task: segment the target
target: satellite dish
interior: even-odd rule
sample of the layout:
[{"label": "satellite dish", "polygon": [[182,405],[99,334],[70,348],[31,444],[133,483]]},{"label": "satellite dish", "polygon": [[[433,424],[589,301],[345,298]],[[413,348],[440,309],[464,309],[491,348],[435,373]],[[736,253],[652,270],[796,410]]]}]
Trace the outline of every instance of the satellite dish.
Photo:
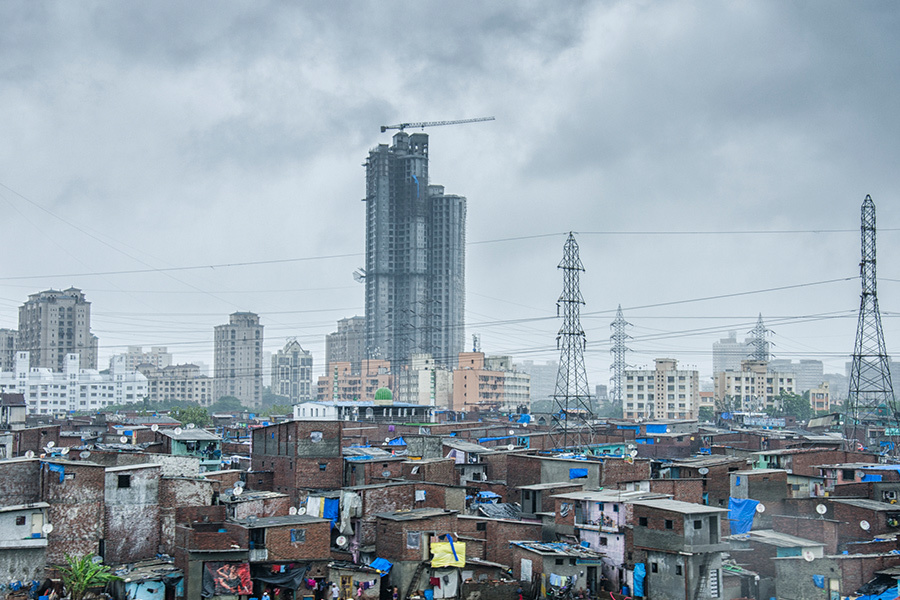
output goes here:
[{"label": "satellite dish", "polygon": [[100,556],[95,555],[91,560],[92,563],[95,564],[100,564],[103,560],[104,559]]},{"label": "satellite dish", "polygon": [[126,444],[128,441],[128,437],[124,436],[120,436],[119,440],[122,444]]},{"label": "satellite dish", "polygon": [[760,503],[758,505],[757,503],[756,509],[755,509],[757,513],[764,513],[766,509],[764,504]]},{"label": "satellite dish", "polygon": [[79,457],[82,459],[86,459],[90,457],[91,453],[88,451],[82,451],[81,453],[80,451]]},{"label": "satellite dish", "polygon": [[246,483],[243,481],[239,480],[234,483],[234,487],[238,487],[241,488],[245,487]]},{"label": "satellite dish", "polygon": [[632,458],[637,456],[638,455],[638,451],[636,450],[631,450],[629,453],[629,454]]},{"label": "satellite dish", "polygon": [[154,423],[154,424],[151,425],[151,431],[155,432],[158,431],[159,427],[159,425]]},{"label": "satellite dish", "polygon": [[47,523],[42,526],[42,531],[44,534],[48,534],[52,532],[54,528],[54,527],[51,523]]},{"label": "satellite dish", "polygon": [[508,430],[508,435],[515,435],[515,431],[513,429],[509,429],[511,430]]},{"label": "satellite dish", "polygon": [[54,447],[55,446],[55,442],[53,441],[48,441],[47,443],[47,447],[50,448]]},{"label": "satellite dish", "polygon": [[292,506],[289,509],[289,514],[293,516],[297,514],[298,511],[296,507]]},{"label": "satellite dish", "polygon": [[826,514],[827,510],[827,507],[823,504],[818,504],[815,509],[818,514],[822,515]]},{"label": "satellite dish", "polygon": [[509,444],[507,447],[508,451],[509,449],[510,451],[515,449],[515,445],[513,444]]},{"label": "satellite dish", "polygon": [[859,524],[862,530],[867,531],[871,528],[870,523],[866,520],[862,520]]},{"label": "satellite dish", "polygon": [[297,510],[297,514],[300,515],[305,515],[307,512],[307,508],[305,507],[299,507]]},{"label": "satellite dish", "polygon": [[232,494],[236,496],[240,496],[243,492],[243,488],[241,487],[234,487]]},{"label": "satellite dish", "polygon": [[35,454],[34,451],[30,450],[29,450],[25,452],[25,457],[31,459],[29,458],[34,458]]},{"label": "satellite dish", "polygon": [[196,427],[195,423],[188,423],[186,427],[188,428],[186,429],[193,429]]},{"label": "satellite dish", "polygon": [[811,550],[807,549],[808,550],[804,550],[802,554],[805,561],[810,562],[812,562],[815,558],[813,553]]},{"label": "satellite dish", "polygon": [[702,468],[698,469],[698,473],[702,475],[705,475],[709,473],[709,469],[705,467],[700,467]]},{"label": "satellite dish", "polygon": [[63,447],[59,450],[62,455],[66,455],[69,453],[70,449],[67,447]]},{"label": "satellite dish", "polygon": [[382,472],[382,477],[387,478],[391,477],[391,472],[387,470],[386,470]]},{"label": "satellite dish", "polygon": [[385,443],[389,443],[391,439],[390,437],[386,437],[384,441]]},{"label": "satellite dish", "polygon": [[528,423],[529,422],[524,422],[520,424],[522,425],[520,426],[524,427],[527,427]]},{"label": "satellite dish", "polygon": [[346,547],[348,541],[346,537],[344,535],[340,535],[335,539],[337,546],[342,547],[340,548]]},{"label": "satellite dish", "polygon": [[183,432],[182,428],[176,427],[173,432],[176,436],[181,435]]},{"label": "satellite dish", "polygon": [[636,446],[633,444],[628,444],[627,447],[630,450],[636,449]]}]

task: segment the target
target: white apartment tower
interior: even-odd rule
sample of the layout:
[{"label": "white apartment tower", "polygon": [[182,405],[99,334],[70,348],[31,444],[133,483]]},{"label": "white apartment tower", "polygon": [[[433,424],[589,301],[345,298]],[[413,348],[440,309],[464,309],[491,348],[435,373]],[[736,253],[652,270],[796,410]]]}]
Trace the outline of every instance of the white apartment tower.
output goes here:
[{"label": "white apartment tower", "polygon": [[782,392],[795,393],[796,387],[795,376],[791,373],[782,373],[772,370],[766,361],[746,360],[741,363],[741,370],[716,373],[714,394],[717,403],[731,410],[751,412],[761,412],[768,408],[776,408],[777,399]]},{"label": "white apartment tower", "polygon": [[700,399],[699,390],[699,372],[695,370],[678,370],[676,359],[662,358],[655,360],[655,368],[651,370],[625,370],[625,387],[623,401],[623,413],[625,418],[634,419],[638,418],[655,419],[698,419]]},{"label": "white apartment tower", "polygon": [[78,353],[82,369],[97,369],[98,339],[91,333],[90,304],[80,289],[73,287],[62,291],[49,290],[30,295],[28,299],[19,309],[19,319],[17,351],[28,352],[32,367],[47,368],[61,373],[67,365],[67,354]]},{"label": "white apartment tower", "polygon": [[259,316],[251,312],[237,312],[230,315],[228,324],[215,326],[214,357],[214,401],[224,396],[232,396],[238,398],[243,405],[250,407],[260,406],[262,402],[262,367],[263,327],[259,322]]},{"label": "white apartment tower", "polygon": [[290,339],[284,347],[272,356],[271,367],[271,389],[272,393],[289,398],[292,404],[314,400],[312,381],[313,358],[310,352],[303,349],[295,339]]}]

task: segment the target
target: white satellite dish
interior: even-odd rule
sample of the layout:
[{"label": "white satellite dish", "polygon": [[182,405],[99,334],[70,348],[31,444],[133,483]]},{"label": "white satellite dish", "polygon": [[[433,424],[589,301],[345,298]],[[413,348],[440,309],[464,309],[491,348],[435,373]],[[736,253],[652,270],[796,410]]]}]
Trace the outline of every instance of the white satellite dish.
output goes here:
[{"label": "white satellite dish", "polygon": [[79,455],[80,458],[82,459],[86,459],[90,457],[91,453],[88,451],[82,451]]},{"label": "white satellite dish", "polygon": [[158,431],[159,427],[159,425],[155,423],[151,425],[150,429],[154,432]]},{"label": "white satellite dish", "polygon": [[42,526],[42,529],[41,529],[44,534],[48,534],[52,532],[54,528],[54,527],[51,523],[47,523]]},{"label": "white satellite dish", "polygon": [[305,507],[299,507],[297,510],[297,514],[301,515],[305,515],[307,512],[307,508]]},{"label": "white satellite dish", "polygon": [[508,435],[515,435],[515,431],[513,429],[509,429],[511,430],[508,430]]},{"label": "white satellite dish", "polygon": [[342,547],[342,548],[346,546],[348,542],[347,538],[343,535],[339,535],[336,539],[335,541],[337,545],[337,546]]},{"label": "white satellite dish", "polygon": [[638,451],[636,450],[632,450],[628,453],[631,457],[635,457],[638,455]]},{"label": "white satellite dish", "polygon": [[628,444],[627,447],[629,450],[636,449],[636,445],[632,444]]},{"label": "white satellite dish", "polygon": [[815,559],[813,552],[808,549],[803,551],[802,555],[805,561],[810,562],[811,562]]},{"label": "white satellite dish", "polygon": [[528,422],[525,422],[521,423],[522,428],[523,427],[527,427],[528,426]]},{"label": "white satellite dish", "polygon": [[293,506],[292,505],[289,509],[289,515],[293,516],[297,514],[297,508]]},{"label": "white satellite dish", "polygon": [[246,483],[243,481],[239,480],[234,483],[234,487],[238,487],[242,488],[245,487]]},{"label": "white satellite dish", "polygon": [[29,450],[25,452],[25,457],[31,459],[29,458],[34,458],[35,454],[34,451],[30,450]]},{"label": "white satellite dish", "polygon": [[70,449],[67,447],[63,447],[59,450],[62,455],[66,455],[69,453]]},{"label": "white satellite dish", "polygon": [[195,423],[188,423],[186,427],[188,428],[186,429],[193,429],[196,427]]},{"label": "white satellite dish", "polygon": [[181,435],[183,432],[182,428],[176,427],[173,432],[176,436]]},{"label": "white satellite dish", "polygon": [[509,449],[510,451],[515,449],[515,445],[513,444],[509,444],[507,447],[508,451]]},{"label": "white satellite dish", "polygon": [[869,530],[871,526],[870,523],[866,520],[861,520],[859,524],[862,530],[867,531]]},{"label": "white satellite dish", "polygon": [[705,475],[709,473],[709,469],[705,467],[700,467],[702,468],[698,469],[698,473],[702,475]]},{"label": "white satellite dish", "polygon": [[232,493],[232,494],[236,496],[240,496],[243,492],[243,488],[241,487],[234,487]]},{"label": "white satellite dish", "polygon": [[756,509],[755,509],[757,513],[764,513],[766,509],[764,504],[760,503],[758,505],[757,503]]},{"label": "white satellite dish", "polygon": [[51,448],[55,446],[55,442],[53,441],[48,441],[47,443],[47,447]]},{"label": "white satellite dish", "polygon": [[124,436],[120,436],[119,440],[122,444],[126,444],[128,441],[128,437]]},{"label": "white satellite dish", "polygon": [[385,443],[389,443],[391,439],[390,437],[386,437],[384,441]]},{"label": "white satellite dish", "polygon": [[827,511],[827,507],[823,504],[818,504],[815,509],[818,514],[821,515],[825,515]]}]

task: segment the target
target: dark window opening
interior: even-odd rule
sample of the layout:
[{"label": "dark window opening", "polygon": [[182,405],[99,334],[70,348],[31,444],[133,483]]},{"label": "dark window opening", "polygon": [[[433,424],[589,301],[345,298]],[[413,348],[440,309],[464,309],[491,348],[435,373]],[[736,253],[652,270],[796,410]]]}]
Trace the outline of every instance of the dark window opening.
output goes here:
[{"label": "dark window opening", "polygon": [[654,562],[652,563],[651,564],[651,572],[654,573],[658,573],[658,563]]},{"label": "dark window opening", "polygon": [[702,529],[702,520],[694,520],[694,529],[697,530]]},{"label": "dark window opening", "polygon": [[676,565],[675,570],[675,574],[681,576],[683,573],[682,565]]},{"label": "dark window opening", "polygon": [[673,529],[674,525],[673,521],[668,519],[666,519],[665,522],[665,528],[670,530]]},{"label": "dark window opening", "polygon": [[647,526],[648,524],[648,518],[646,517],[639,517],[639,525],[642,526]]},{"label": "dark window opening", "polygon": [[26,523],[26,519],[24,515],[22,516],[17,516],[16,519],[16,525],[19,526],[24,526]]},{"label": "dark window opening", "polygon": [[319,470],[321,471],[325,471],[327,467],[327,463],[319,463]]},{"label": "dark window opening", "polygon": [[476,526],[476,530],[479,531],[486,531],[486,523],[477,523]]},{"label": "dark window opening", "polygon": [[131,475],[118,475],[118,488],[131,488]]}]

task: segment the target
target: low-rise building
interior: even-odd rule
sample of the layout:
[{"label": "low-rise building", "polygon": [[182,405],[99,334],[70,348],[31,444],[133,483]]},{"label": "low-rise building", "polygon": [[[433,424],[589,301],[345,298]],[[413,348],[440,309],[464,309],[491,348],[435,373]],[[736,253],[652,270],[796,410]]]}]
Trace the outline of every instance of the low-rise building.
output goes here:
[{"label": "low-rise building", "polygon": [[777,400],[782,392],[794,394],[796,392],[795,377],[793,373],[782,373],[770,369],[766,361],[744,360],[741,364],[741,370],[715,373],[715,398],[718,403],[732,410],[749,411],[760,411],[777,408]]}]

